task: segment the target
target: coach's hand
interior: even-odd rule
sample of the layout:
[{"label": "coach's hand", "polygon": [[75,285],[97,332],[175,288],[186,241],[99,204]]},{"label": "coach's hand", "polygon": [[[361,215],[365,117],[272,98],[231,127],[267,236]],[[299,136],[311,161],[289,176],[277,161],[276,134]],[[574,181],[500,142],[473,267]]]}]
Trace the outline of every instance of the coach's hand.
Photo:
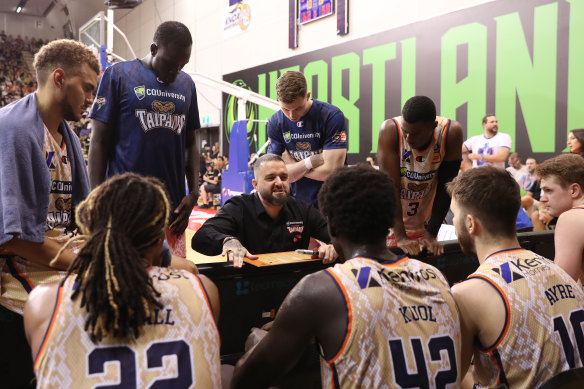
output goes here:
[{"label": "coach's hand", "polygon": [[188,225],[189,217],[195,205],[198,198],[198,190],[192,192],[188,195],[184,197],[178,207],[173,211],[176,217],[169,227],[171,232],[175,235],[179,236],[183,234],[185,230]]},{"label": "coach's hand", "polygon": [[248,250],[235,238],[230,238],[223,243],[222,257],[226,255],[229,262],[233,262],[235,268],[240,268],[243,266],[243,258],[256,259],[259,257],[248,252]]},{"label": "coach's hand", "polygon": [[332,244],[322,244],[322,245],[318,247],[318,258],[321,259],[324,264],[328,264],[334,262],[338,257],[338,255]]},{"label": "coach's hand", "polygon": [[422,240],[422,246],[430,253],[435,256],[437,256],[443,254],[444,250],[443,245],[439,242],[438,242],[434,236],[427,232],[426,232]]},{"label": "coach's hand", "polygon": [[407,256],[416,255],[421,252],[421,246],[419,242],[415,240],[411,240],[406,238],[399,239],[398,240],[396,236],[396,241],[397,245]]}]

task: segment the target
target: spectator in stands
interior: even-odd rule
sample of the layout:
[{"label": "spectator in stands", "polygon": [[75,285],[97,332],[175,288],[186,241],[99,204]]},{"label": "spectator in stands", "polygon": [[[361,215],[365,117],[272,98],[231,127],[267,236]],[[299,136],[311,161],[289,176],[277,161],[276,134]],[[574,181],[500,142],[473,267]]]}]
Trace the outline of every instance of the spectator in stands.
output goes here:
[{"label": "spectator in stands", "polygon": [[506,169],[518,183],[520,179],[521,177],[528,173],[527,167],[522,164],[522,157],[516,152],[514,152],[509,155],[508,161],[509,165]]},{"label": "spectator in stands", "polygon": [[472,169],[461,174],[448,186],[452,199],[455,226],[459,242],[464,253],[477,256],[480,264],[478,269],[464,281],[453,286],[452,291],[460,312],[463,338],[461,369],[462,375],[468,370],[474,353],[473,372],[474,383],[480,387],[533,388],[562,371],[570,368],[583,366],[582,359],[575,356],[573,340],[580,342],[581,329],[580,323],[584,314],[584,290],[553,262],[533,252],[520,248],[515,229],[515,221],[520,205],[519,186],[508,173],[501,169],[487,166],[479,169]]},{"label": "spectator in stands", "polygon": [[549,213],[553,216],[558,217],[554,234],[555,257],[554,261],[576,280],[581,279],[583,266],[584,238],[584,159],[574,154],[563,154],[545,161],[537,167],[537,172],[540,177],[542,192],[540,202],[544,204]]},{"label": "spectator in stands", "polygon": [[[58,261],[52,260],[68,238],[75,234],[74,209],[89,193],[89,183],[79,141],[66,121],[77,121],[92,102],[100,67],[96,57],[91,50],[79,42],[71,40],[56,40],[43,47],[35,57],[34,65],[39,83],[38,91],[0,110],[0,122],[2,126],[0,133],[1,160],[2,172],[0,176],[1,215],[0,232],[0,256],[2,292],[0,298],[3,313],[9,310],[21,315],[28,294],[36,285],[59,280],[62,275],[58,270],[64,270],[71,264],[75,256],[73,249],[64,250]],[[21,371],[28,361],[21,361],[19,351],[6,346],[6,339],[1,339],[2,349],[0,353],[0,365],[11,373]],[[9,326],[6,313],[0,323],[0,335],[18,339],[20,334],[5,332],[2,326]],[[2,385],[8,387],[19,387],[3,376]],[[30,376],[19,377],[20,381],[30,384]],[[26,341],[21,344],[26,349]],[[30,354],[25,357],[30,361]]]},{"label": "spectator in stands", "polygon": [[474,136],[465,141],[462,148],[462,152],[470,152],[469,157],[473,162],[473,168],[488,165],[495,166],[504,169],[506,160],[509,155],[512,144],[511,138],[508,134],[502,133],[498,131],[498,121],[495,115],[487,115],[482,119],[484,134]]},{"label": "spectator in stands", "polygon": [[212,205],[209,205],[209,200],[208,195],[212,196],[213,194],[220,193],[221,189],[221,167],[216,165],[216,161],[214,162],[208,162],[206,165],[206,172],[203,176],[203,183],[200,188],[200,197],[203,204],[198,208],[205,209],[212,207]]},{"label": "spectator in stands", "polygon": [[219,143],[217,142],[215,142],[212,147],[211,150],[211,157],[212,159],[216,159],[219,154]]},{"label": "spectator in stands", "polygon": [[212,158],[211,157],[211,149],[209,143],[205,143],[203,146],[203,149],[202,154],[205,158],[206,162],[211,162]]},{"label": "spectator in stands", "polygon": [[535,158],[529,157],[526,161],[527,174],[525,174],[519,179],[518,183],[520,187],[525,193],[522,197],[521,202],[522,206],[530,217],[533,212],[536,209],[539,202],[540,196],[539,178],[536,173],[537,163]]},{"label": "spectator in stands", "polygon": [[434,102],[426,96],[414,96],[404,103],[401,116],[386,120],[382,123],[379,135],[377,159],[381,170],[390,176],[400,196],[397,206],[391,234],[388,239],[388,244],[399,247],[408,255],[416,255],[424,248],[434,255],[443,253],[443,246],[435,239],[448,211],[450,199],[445,189],[445,184],[458,174],[461,159],[462,133],[461,123],[437,116]]},{"label": "spectator in stands", "polygon": [[353,167],[340,167],[327,178],[319,194],[319,202],[323,215],[327,218],[333,243],[346,262],[307,276],[296,285],[283,302],[269,331],[254,329],[248,340],[249,344],[263,336],[262,340],[237,362],[231,388],[266,388],[293,367],[312,340],[316,339],[320,353],[322,388],[459,387],[460,381],[461,336],[458,312],[447,282],[441,272],[432,266],[407,257],[398,257],[389,250],[386,244],[387,232],[393,222],[396,202],[395,187],[386,174],[365,165]]},{"label": "spectator in stands", "polygon": [[366,162],[372,166],[373,168],[378,169],[379,169],[379,165],[378,167],[375,163],[374,157],[372,156],[370,156],[366,158]]},{"label": "spectator in stands", "polygon": [[[106,378],[113,378],[107,372],[108,355],[121,355],[116,376],[121,387],[155,387],[173,374],[180,387],[221,388],[219,345],[220,340],[216,325],[219,314],[218,288],[204,276],[195,276],[187,272],[160,267],[162,247],[170,213],[170,205],[163,185],[158,179],[142,177],[132,172],[117,176],[100,185],[78,206],[77,219],[85,243],[62,281],[35,288],[29,297],[24,314],[27,335],[31,345],[39,388],[58,387],[80,388],[101,386]],[[163,362],[166,354],[172,361]]]},{"label": "spectator in stands", "polygon": [[[251,181],[257,192],[230,198],[213,218],[208,219],[194,235],[191,245],[194,250],[209,256],[224,255],[238,267],[243,266],[243,258],[256,259],[257,254],[308,249],[311,237],[326,243],[330,242],[325,221],[316,208],[300,200],[290,196],[289,175],[285,162],[280,156],[273,154],[266,154],[257,159],[254,165],[255,178]],[[332,245],[324,244],[318,248],[320,258],[326,263],[334,261],[337,256]]]},{"label": "spectator in stands", "polygon": [[584,148],[581,146],[584,145],[584,129],[575,129],[570,132],[568,137],[567,144],[569,148],[571,153],[578,154],[584,157]]}]

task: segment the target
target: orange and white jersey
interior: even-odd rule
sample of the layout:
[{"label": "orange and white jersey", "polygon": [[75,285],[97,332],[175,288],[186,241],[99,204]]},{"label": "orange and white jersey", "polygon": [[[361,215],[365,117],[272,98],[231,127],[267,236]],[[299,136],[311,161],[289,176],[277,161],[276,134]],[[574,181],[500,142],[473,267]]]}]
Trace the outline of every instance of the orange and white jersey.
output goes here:
[{"label": "orange and white jersey", "polygon": [[504,383],[510,388],[535,388],[546,380],[562,371],[583,366],[584,337],[582,325],[584,324],[584,292],[571,277],[551,261],[530,251],[520,248],[497,252],[490,255],[475,273],[471,274],[469,278],[479,278],[491,284],[500,295],[505,305],[505,325],[496,342],[483,348],[475,346],[474,355],[474,373],[475,387],[493,387]]},{"label": "orange and white jersey", "polygon": [[39,388],[75,388],[114,385],[125,388],[153,388],[155,383],[175,388],[221,388],[219,347],[220,341],[206,292],[199,278],[183,271],[154,267],[148,270],[155,289],[161,293],[160,301],[163,307],[155,311],[149,323],[145,325],[140,335],[135,341],[105,338],[98,344],[93,343],[84,329],[87,312],[80,307],[81,295],[72,301],[71,297],[75,283],[75,276],[69,277],[60,288],[51,321],[34,365]]},{"label": "orange and white jersey", "polygon": [[[53,137],[45,125],[45,131],[43,149],[51,179],[51,184],[45,229],[45,239],[50,239],[62,243],[66,242],[70,237],[74,236],[74,232],[69,230],[72,214],[72,185],[71,166],[67,152],[67,148],[64,141],[59,144]],[[0,253],[0,287],[1,291],[0,304],[13,311],[22,315],[28,295],[34,287],[40,284],[59,281],[65,274],[48,266],[35,263],[11,253]],[[75,241],[70,248],[77,252],[81,246]]]},{"label": "orange and white jersey", "polygon": [[438,124],[434,131],[433,137],[429,145],[423,150],[414,149],[407,143],[405,134],[402,130],[403,117],[392,118],[398,131],[400,167],[400,195],[404,225],[407,233],[425,232],[424,223],[430,219],[433,201],[436,191],[438,169],[444,158],[446,151],[446,141],[451,123],[451,119],[436,117]]},{"label": "orange and white jersey", "polygon": [[322,388],[371,388],[415,387],[437,388],[441,382],[446,387],[458,388],[461,344],[460,326],[457,309],[446,280],[438,270],[430,265],[405,257],[395,262],[386,264],[370,259],[358,257],[326,270],[343,294],[346,303],[347,329],[343,344],[334,357],[329,360],[321,359]]}]

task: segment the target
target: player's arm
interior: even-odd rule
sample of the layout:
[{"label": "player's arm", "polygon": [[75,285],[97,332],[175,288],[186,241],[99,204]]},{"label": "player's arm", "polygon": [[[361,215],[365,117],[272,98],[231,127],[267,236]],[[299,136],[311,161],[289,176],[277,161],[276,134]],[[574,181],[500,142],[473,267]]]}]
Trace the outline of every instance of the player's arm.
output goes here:
[{"label": "player's arm", "polygon": [[90,145],[88,159],[88,169],[91,189],[96,187],[106,180],[106,175],[107,157],[111,149],[114,136],[114,131],[112,126],[96,119],[92,119],[92,134],[90,140]]},{"label": "player's arm", "polygon": [[214,283],[206,276],[202,274],[198,276],[206,291],[209,299],[209,303],[216,323],[218,323],[220,314],[220,303],[218,289]]},{"label": "player's arm", "polygon": [[462,155],[461,151],[462,137],[462,126],[457,122],[452,120],[447,136],[445,145],[446,149],[445,155],[437,173],[437,187],[436,194],[433,201],[431,217],[427,227],[427,233],[423,240],[423,244],[429,252],[435,255],[439,255],[443,253],[443,246],[436,241],[437,234],[450,206],[451,199],[446,190],[446,184],[451,181],[459,172]]},{"label": "player's arm", "polygon": [[50,322],[55,304],[59,286],[58,282],[42,284],[34,288],[29,295],[24,308],[24,327],[26,336],[31,349],[33,360],[36,358]]},{"label": "player's arm", "polygon": [[[398,244],[408,255],[416,255],[419,251],[419,243],[412,241],[408,241],[403,221],[402,207],[400,199],[401,188],[400,187],[400,164],[398,132],[395,124],[391,118],[382,123],[379,134],[378,143],[377,159],[379,164],[379,169],[387,174],[393,182],[396,195],[396,204],[394,221],[392,229]],[[409,243],[406,246],[402,247],[400,241]]]},{"label": "player's arm", "polygon": [[342,343],[344,333],[338,329],[334,323],[341,323],[344,329],[346,325],[346,317],[340,319],[339,315],[345,315],[344,300],[330,276],[321,271],[303,278],[290,292],[279,309],[272,327],[261,341],[237,362],[230,388],[265,388],[294,367],[302,355],[311,338],[315,336],[320,340],[325,352],[338,349]]},{"label": "player's arm", "polygon": [[305,175],[307,177],[319,181],[323,181],[337,168],[343,166],[346,158],[347,150],[345,147],[340,149],[326,149],[322,151],[323,164],[308,171]]},{"label": "player's arm", "polygon": [[317,168],[322,166],[324,162],[323,154],[314,154],[300,161],[296,161],[287,151],[283,151],[282,157],[285,163],[287,168],[290,182],[295,182],[304,177],[304,176],[308,176],[308,173]]},{"label": "player's arm", "polygon": [[62,247],[62,244],[52,239],[45,238],[44,243],[37,243],[31,242],[17,238],[14,238],[2,245],[1,249],[5,251],[9,251],[32,262],[40,265],[49,266],[55,269],[66,270],[77,256],[72,250],[68,249],[63,250],[57,261],[50,263]]},{"label": "player's arm", "polygon": [[461,376],[463,378],[469,368],[475,343],[479,342],[481,346],[486,348],[493,345],[501,334],[505,327],[505,307],[503,299],[493,286],[489,283],[482,279],[472,278],[457,284],[452,287],[452,293],[459,311],[461,322],[462,348],[462,354],[460,370]]},{"label": "player's arm", "polygon": [[582,258],[584,250],[584,224],[582,220],[584,213],[580,209],[569,210],[561,214],[557,222],[554,234],[554,239],[555,255],[554,262],[568,273],[576,282],[580,277],[582,273]]},{"label": "player's arm", "polygon": [[199,154],[196,145],[195,131],[192,129],[187,129],[186,136],[186,148],[187,160],[185,166],[185,173],[189,190],[189,194],[184,197],[178,207],[173,211],[176,216],[175,220],[169,226],[171,232],[176,235],[182,235],[188,225],[189,217],[197,201],[199,194],[199,162],[200,164]]}]

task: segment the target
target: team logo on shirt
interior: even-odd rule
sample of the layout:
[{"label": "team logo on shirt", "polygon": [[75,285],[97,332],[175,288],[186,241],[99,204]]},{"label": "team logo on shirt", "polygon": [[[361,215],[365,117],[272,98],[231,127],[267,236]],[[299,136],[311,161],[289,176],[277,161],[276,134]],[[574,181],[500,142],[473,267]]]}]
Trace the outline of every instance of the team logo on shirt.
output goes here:
[{"label": "team logo on shirt", "polygon": [[299,121],[296,123],[297,127],[303,127],[303,121]]},{"label": "team logo on shirt", "polygon": [[175,110],[175,104],[172,102],[168,102],[156,100],[151,104],[153,111],[149,111],[145,109],[141,109],[135,110],[135,115],[139,120],[144,132],[147,132],[156,128],[166,128],[171,130],[180,135],[185,124],[186,116],[185,114],[180,115],[174,114]]},{"label": "team logo on shirt", "polygon": [[311,144],[308,142],[297,142],[296,145],[297,149],[300,150],[304,151],[307,150],[311,150]]},{"label": "team logo on shirt", "polygon": [[145,87],[143,84],[142,86],[138,86],[134,88],[134,91],[138,100],[140,100],[144,99],[145,95]]},{"label": "team logo on shirt", "polygon": [[286,226],[288,230],[291,234],[296,233],[302,233],[304,228],[303,223],[302,221],[298,221],[296,222],[288,222],[287,221]]},{"label": "team logo on shirt", "polygon": [[500,274],[504,281],[508,284],[519,279],[525,278],[522,275],[516,272],[511,270],[508,262],[501,264],[500,268],[492,268],[492,269],[495,273]]},{"label": "team logo on shirt", "polygon": [[412,153],[411,150],[407,150],[404,154],[402,158],[402,161],[409,163],[411,162],[410,157]]},{"label": "team logo on shirt", "polygon": [[334,136],[333,134],[332,141],[333,143],[346,142],[347,138],[346,133],[345,131],[339,131],[341,132],[337,132]]},{"label": "team logo on shirt", "polygon": [[381,285],[377,282],[375,278],[371,277],[371,267],[363,267],[359,269],[354,268],[350,270],[356,279],[359,285],[360,289],[365,289],[371,287],[381,287]]},{"label": "team logo on shirt", "polygon": [[291,141],[291,136],[290,132],[285,132],[284,134],[283,132],[283,137],[285,142],[288,143]]}]

